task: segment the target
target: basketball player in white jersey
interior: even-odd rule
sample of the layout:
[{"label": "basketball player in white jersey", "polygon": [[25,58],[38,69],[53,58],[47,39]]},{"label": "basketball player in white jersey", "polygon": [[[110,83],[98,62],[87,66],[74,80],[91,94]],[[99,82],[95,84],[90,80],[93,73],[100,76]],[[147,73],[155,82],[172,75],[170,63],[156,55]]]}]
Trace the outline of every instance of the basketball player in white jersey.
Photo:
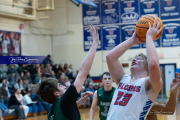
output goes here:
[{"label": "basketball player in white jersey", "polygon": [[149,24],[149,28],[146,34],[146,50],[147,58],[145,55],[141,54],[137,55],[133,60],[130,68],[131,74],[131,76],[127,74],[125,74],[125,72],[121,64],[118,59],[120,57],[130,48],[137,43],[143,43],[137,36],[135,32],[132,37],[124,42],[117,46],[112,50],[109,53],[106,57],[107,62],[110,73],[112,76],[117,85],[117,87],[112,100],[108,115],[107,120],[145,120],[148,113],[152,105],[156,100],[163,83],[161,78],[159,66],[159,61],[158,56],[153,40],[155,40],[157,35],[161,32],[162,28],[158,29],[159,27],[159,21],[157,25],[155,21],[154,24],[151,28],[150,22]]},{"label": "basketball player in white jersey", "polygon": [[2,52],[3,56],[7,56],[8,54],[8,44],[10,44],[10,40],[9,39],[6,35],[6,33],[2,34],[4,33],[1,33],[2,37],[0,37],[0,42],[3,42],[1,43],[2,47]]},{"label": "basketball player in white jersey", "polygon": [[13,42],[13,46],[15,49],[15,55],[18,55],[16,56],[20,55],[20,43],[19,36],[20,35],[16,34],[16,40],[15,38]]}]

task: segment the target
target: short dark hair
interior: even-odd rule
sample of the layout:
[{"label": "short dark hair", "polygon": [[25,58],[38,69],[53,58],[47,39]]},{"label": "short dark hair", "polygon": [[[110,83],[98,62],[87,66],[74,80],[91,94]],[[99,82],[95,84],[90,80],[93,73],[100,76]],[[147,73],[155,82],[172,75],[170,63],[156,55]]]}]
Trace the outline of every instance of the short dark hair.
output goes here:
[{"label": "short dark hair", "polygon": [[44,101],[49,103],[52,104],[57,100],[57,98],[54,94],[55,91],[58,91],[57,87],[58,81],[57,79],[53,78],[44,78],[40,81],[42,82],[38,84],[35,90],[35,93],[41,97]]},{"label": "short dark hair", "polygon": [[111,76],[109,72],[104,72],[101,76],[101,80],[102,80],[104,75]]}]

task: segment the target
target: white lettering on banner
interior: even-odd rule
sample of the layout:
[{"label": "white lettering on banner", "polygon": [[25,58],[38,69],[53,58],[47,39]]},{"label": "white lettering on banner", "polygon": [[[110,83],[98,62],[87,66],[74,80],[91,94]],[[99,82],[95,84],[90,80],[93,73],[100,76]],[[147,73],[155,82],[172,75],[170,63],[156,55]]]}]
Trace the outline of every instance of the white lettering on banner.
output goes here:
[{"label": "white lettering on banner", "polygon": [[[104,5],[112,5],[110,4],[114,5],[116,3],[114,2],[107,2],[109,3],[104,3]],[[117,2],[118,2],[118,1],[117,0]]]},{"label": "white lettering on banner", "polygon": [[131,13],[125,13],[121,15],[121,20],[122,18],[123,22],[136,22],[138,18],[139,15],[137,13],[133,12]]},{"label": "white lettering on banner", "polygon": [[175,10],[176,7],[174,6],[170,6],[172,7],[164,7],[165,11],[171,11]]},{"label": "white lettering on banner", "polygon": [[143,4],[154,3],[156,2],[154,1],[146,1],[148,2],[143,2]]},{"label": "white lettering on banner", "polygon": [[126,13],[129,12],[134,12],[135,8],[136,7],[132,7],[128,8],[124,8],[124,10]]},{"label": "white lettering on banner", "polygon": [[125,2],[123,3],[134,3],[136,1],[134,0],[130,0],[132,1],[128,0],[130,1],[126,0],[122,0],[120,0]]},{"label": "white lettering on banner", "polygon": [[117,35],[106,35],[106,38],[109,39],[116,39]]},{"label": "white lettering on banner", "polygon": [[97,13],[97,11],[95,10],[93,11],[86,11],[86,14],[89,15],[96,15]]},{"label": "white lettering on banner", "polygon": [[155,10],[155,8],[150,8],[152,9],[144,9],[144,12],[147,13],[154,12]]},{"label": "white lettering on banner", "polygon": [[106,14],[111,13],[113,13],[117,10],[115,9],[107,9],[105,10]]},{"label": "white lettering on banner", "polygon": [[166,38],[176,38],[177,34],[166,34],[166,36],[165,34]]}]

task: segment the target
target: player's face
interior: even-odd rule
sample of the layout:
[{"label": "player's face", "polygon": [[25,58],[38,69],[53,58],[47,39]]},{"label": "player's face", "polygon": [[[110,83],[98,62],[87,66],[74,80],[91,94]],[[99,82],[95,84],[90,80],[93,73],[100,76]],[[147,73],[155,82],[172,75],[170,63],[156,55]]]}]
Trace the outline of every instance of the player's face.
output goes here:
[{"label": "player's face", "polygon": [[104,74],[103,77],[103,81],[102,79],[104,86],[108,86],[107,87],[112,85],[112,81],[113,83],[111,76]]},{"label": "player's face", "polygon": [[60,96],[61,96],[65,93],[66,89],[66,87],[62,85],[59,83],[58,82],[57,88]]},{"label": "player's face", "polygon": [[131,66],[131,70],[133,69],[137,69],[135,70],[140,69],[146,69],[146,64],[142,57],[140,56],[137,57],[132,60]]}]

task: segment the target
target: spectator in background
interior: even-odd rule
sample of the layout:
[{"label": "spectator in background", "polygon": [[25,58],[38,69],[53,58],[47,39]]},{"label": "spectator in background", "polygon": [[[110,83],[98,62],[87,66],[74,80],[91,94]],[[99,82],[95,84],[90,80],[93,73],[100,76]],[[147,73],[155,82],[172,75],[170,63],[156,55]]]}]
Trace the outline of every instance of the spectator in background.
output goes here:
[{"label": "spectator in background", "polygon": [[18,82],[14,84],[14,88],[17,89],[23,90],[24,89],[23,84],[23,82],[21,78],[17,80],[19,81]]},{"label": "spectator in background", "polygon": [[65,74],[68,73],[68,65],[69,64],[65,63],[63,69],[63,71]]},{"label": "spectator in background", "polygon": [[[43,109],[43,108],[48,112],[50,110],[51,104],[47,103],[44,101],[43,101],[41,97],[37,95],[35,95],[34,98],[32,98],[33,101],[37,101],[37,103],[39,107],[37,108],[39,108],[38,111],[40,115],[42,115]],[[40,108],[40,106],[41,106],[41,107]]]},{"label": "spectator in background", "polygon": [[73,71],[72,64],[70,64],[68,69],[69,73],[72,73]]},{"label": "spectator in background", "polygon": [[46,55],[48,56],[44,59],[43,63],[46,67],[46,65],[51,63],[52,59],[51,61],[51,55]]},{"label": "spectator in background", "polygon": [[23,97],[27,92],[27,91],[31,90],[31,88],[29,84],[28,85],[28,80],[25,76],[22,80],[23,80],[23,86],[24,90],[22,90],[26,92],[22,92]]},{"label": "spectator in background", "polygon": [[65,86],[64,77],[62,74],[59,79],[59,82],[60,84]]},{"label": "spectator in background", "polygon": [[[4,104],[0,102],[0,109],[1,110],[5,112],[6,114],[10,114],[14,111],[16,110],[14,109],[8,109],[8,107]],[[1,111],[0,110],[0,114],[2,115]],[[3,116],[0,117],[1,118]]]},{"label": "spectator in background", "polygon": [[85,81],[84,84],[85,88],[87,89],[89,86],[89,81]]},{"label": "spectator in background", "polygon": [[[87,92],[86,91],[84,86],[83,85],[79,94],[78,100],[82,97],[83,93]],[[86,108],[86,104],[88,107],[90,104],[90,98],[88,96],[88,100],[87,98],[86,103],[85,101],[82,107],[85,108]]]},{"label": "spectator in background", "polygon": [[8,68],[8,73],[7,71],[9,81],[11,81],[9,82],[14,84],[16,82],[15,77],[16,77],[17,69],[16,70],[15,65],[11,64],[10,64]]},{"label": "spectator in background", "polygon": [[5,102],[8,98],[8,93],[6,89],[7,84],[6,86],[5,82],[0,89],[0,102],[5,103]]},{"label": "spectator in background", "polygon": [[100,83],[99,86],[99,88],[102,88],[104,86],[103,83]]},{"label": "spectator in background", "polygon": [[41,79],[41,73],[39,72],[37,76],[35,78],[35,84],[38,84]]},{"label": "spectator in background", "polygon": [[96,85],[94,85],[94,89],[95,91],[99,89],[99,87],[96,83]]},{"label": "spectator in background", "polygon": [[59,69],[57,75],[56,73],[56,78],[59,79],[62,74],[62,71],[60,70]]},{"label": "spectator in background", "polygon": [[38,67],[37,69],[36,64],[32,64],[29,69],[30,74],[32,83],[34,83],[34,80],[37,75],[38,71]]},{"label": "spectator in background", "polygon": [[8,70],[7,68],[7,65],[5,64],[0,64],[0,74],[2,77],[6,77],[8,75],[6,74]]},{"label": "spectator in background", "polygon": [[22,64],[22,67],[20,64],[17,70],[19,74],[20,75],[23,71],[23,73],[28,71],[26,69],[25,70],[26,66],[25,64]]},{"label": "spectator in background", "polygon": [[[36,111],[37,113],[36,109],[36,105],[37,101],[32,101],[31,97],[30,99],[31,93],[31,91],[27,91],[26,95],[23,97],[23,101],[24,105],[26,105],[30,107],[32,107],[33,116],[36,116]],[[38,106],[38,109],[38,110],[42,108],[39,108],[40,107],[42,106]]]},{"label": "spectator in background", "polygon": [[63,69],[61,64],[59,64],[58,69],[58,71],[61,70],[59,71],[63,72]]},{"label": "spectator in background", "polygon": [[51,73],[50,77],[55,78],[56,78],[54,71],[51,71]]},{"label": "spectator in background", "polygon": [[45,69],[43,64],[40,65],[40,70],[42,77],[45,77]]},{"label": "spectator in background", "polygon": [[[94,93],[95,91],[93,87],[93,83],[89,83],[89,87],[85,90],[87,91],[91,91],[90,92]],[[90,98],[90,104],[92,104],[93,96],[89,96]]]},{"label": "spectator in background", "polygon": [[[15,90],[14,94],[10,97],[9,104],[9,108],[11,109],[15,109],[16,114],[18,115],[18,119],[26,119],[27,117],[25,113],[23,108],[27,109],[25,110],[28,111],[28,107],[25,106],[25,108],[21,99],[20,99],[16,99],[20,97],[21,98],[22,98],[22,95],[18,93],[20,93],[20,89],[15,89]],[[16,97],[17,96],[19,97]]]},{"label": "spectator in background", "polygon": [[55,64],[52,68],[52,69],[55,73],[56,75],[58,72],[57,64]]},{"label": "spectator in background", "polygon": [[19,89],[17,89],[15,93],[16,98],[21,104],[22,105],[23,105],[23,108],[26,118],[29,110],[29,107],[23,104],[23,95],[22,97],[21,90]]},{"label": "spectator in background", "polygon": [[40,68],[39,64],[36,64],[37,72],[37,73],[40,72]]},{"label": "spectator in background", "polygon": [[53,66],[53,61],[51,61],[50,63],[51,69]]},{"label": "spectator in background", "polygon": [[45,73],[46,77],[50,77],[51,75],[51,68],[50,64],[47,64],[45,69]]},{"label": "spectator in background", "polygon": [[[12,89],[12,87],[9,83],[7,76],[5,79],[4,77],[5,82],[4,82],[6,85],[6,89],[8,93],[8,98],[10,98],[10,94],[11,95],[8,89],[8,88]],[[9,101],[5,101],[5,105],[6,103],[7,102]]]},{"label": "spectator in background", "polygon": [[67,90],[68,88],[71,84],[68,77],[66,75],[65,80],[65,84]]},{"label": "spectator in background", "polygon": [[79,72],[79,70],[75,71],[77,72],[73,72],[73,84]]},{"label": "spectator in background", "polygon": [[28,81],[29,85],[30,84],[32,83],[30,75],[30,72],[26,72],[26,75],[25,76]]}]

